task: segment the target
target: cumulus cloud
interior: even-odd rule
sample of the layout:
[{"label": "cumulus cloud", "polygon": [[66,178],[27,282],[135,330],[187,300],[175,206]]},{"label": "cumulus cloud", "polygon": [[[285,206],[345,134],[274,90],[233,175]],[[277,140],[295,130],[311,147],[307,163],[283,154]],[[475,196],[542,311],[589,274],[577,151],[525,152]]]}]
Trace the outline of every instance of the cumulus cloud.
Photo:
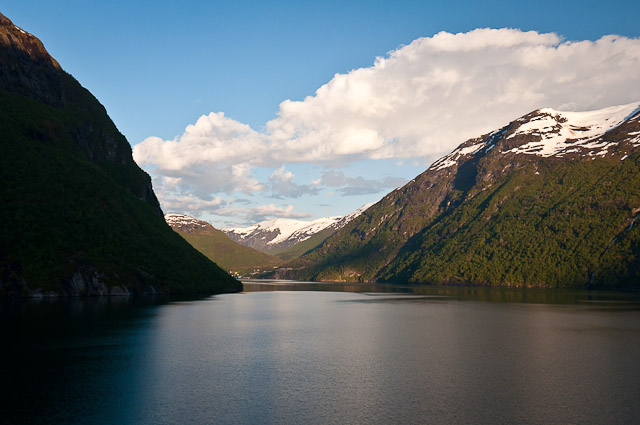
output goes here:
[{"label": "cumulus cloud", "polygon": [[[213,216],[232,217],[241,219],[248,223],[252,223],[270,218],[309,218],[312,214],[296,211],[293,205],[278,206],[272,203],[265,205],[249,206],[255,202],[245,198],[232,199],[225,199],[219,196],[213,197],[206,195],[202,198],[195,194],[186,193],[176,186],[172,178],[160,177],[154,179],[155,189],[164,212],[180,213],[198,217],[204,215]],[[231,220],[228,225],[234,225]]]},{"label": "cumulus cloud", "polygon": [[377,58],[373,66],[335,75],[333,79],[302,101],[285,100],[281,103],[277,118],[268,123],[263,134],[218,112],[202,116],[177,139],[167,141],[152,136],[134,147],[136,162],[166,170],[184,169],[195,164],[228,164],[247,163],[254,165],[330,161],[345,159],[425,157],[445,153],[463,141],[489,131],[539,107],[573,110],[587,110],[640,100],[640,40],[610,35],[595,41],[564,41],[554,33],[543,34],[512,29],[479,29],[465,33],[452,34],[445,32],[416,40],[391,52],[384,58]]},{"label": "cumulus cloud", "polygon": [[319,189],[314,184],[308,185],[302,185],[294,183],[294,174],[291,172],[286,170],[284,165],[272,173],[269,179],[271,191],[271,196],[275,198],[281,198],[285,197],[294,198],[298,198],[306,194],[315,195],[319,193]]},{"label": "cumulus cloud", "polygon": [[[296,163],[333,164],[364,159],[420,158],[427,164],[469,138],[479,136],[537,108],[548,107],[563,110],[586,110],[640,101],[640,39],[609,35],[594,41],[565,41],[554,33],[525,32],[515,29],[479,29],[465,33],[454,34],[442,32],[430,37],[420,38],[377,59],[372,66],[337,75],[313,94],[300,101],[285,100],[281,104],[276,118],[267,123],[264,131],[256,131],[219,113],[202,116],[173,141],[150,137],[134,147],[134,159],[153,175],[174,178],[173,183],[191,193],[212,194],[237,192],[252,193],[271,190],[276,197],[294,197],[313,193],[313,185],[297,185],[282,165]],[[277,169],[268,181],[261,182],[253,173],[257,166]],[[338,193],[351,194],[351,190],[344,189]]]},{"label": "cumulus cloud", "polygon": [[272,203],[267,205],[261,205],[249,208],[233,208],[221,209],[215,212],[218,215],[243,218],[242,219],[249,223],[253,223],[263,221],[270,218],[308,218],[314,216],[312,214],[294,211],[294,205],[278,206]]},{"label": "cumulus cloud", "polygon": [[324,185],[328,187],[336,187],[337,192],[344,196],[350,196],[372,194],[396,188],[405,184],[407,180],[403,178],[391,177],[389,176],[382,179],[366,179],[360,176],[354,178],[345,176],[342,171],[334,170],[327,170],[322,175],[322,177],[315,183]]},{"label": "cumulus cloud", "polygon": [[163,140],[157,137],[150,137],[134,147],[134,155],[137,162],[141,164],[151,164],[161,170],[181,170],[194,165],[212,163],[230,165],[241,163],[250,163],[254,165],[260,165],[266,157],[267,148],[265,135],[255,131],[248,126],[226,117],[223,112],[213,113],[201,116],[195,123],[186,127],[185,131],[180,137],[173,140]]},{"label": "cumulus cloud", "polygon": [[176,179],[183,190],[202,194],[211,193],[225,193],[242,192],[247,194],[264,190],[265,186],[252,175],[253,167],[265,164],[267,150],[266,135],[257,132],[246,125],[225,117],[224,113],[211,113],[200,117],[194,125],[188,125],[181,136],[172,140],[166,140],[156,137],[150,137],[133,147],[134,160],[154,176],[163,176]]},{"label": "cumulus cloud", "polygon": [[201,199],[193,195],[175,195],[173,196],[169,193],[160,191],[159,194],[159,200],[164,208],[165,212],[171,212],[187,214],[198,217],[203,213],[214,213],[224,207],[227,203],[227,201],[219,197],[211,199]]},{"label": "cumulus cloud", "polygon": [[335,160],[350,156],[357,158],[390,158],[431,157],[446,153],[468,138],[479,136],[539,107],[551,107],[559,109],[586,110],[640,100],[640,40],[614,36],[605,36],[597,41],[563,42],[557,35],[506,29],[479,29],[467,33],[453,34],[442,32],[432,37],[421,38],[392,52],[385,58],[378,58],[372,67],[353,70],[347,74],[339,74],[303,101],[286,101],[281,104],[278,117],[267,124],[273,157],[285,162]]}]

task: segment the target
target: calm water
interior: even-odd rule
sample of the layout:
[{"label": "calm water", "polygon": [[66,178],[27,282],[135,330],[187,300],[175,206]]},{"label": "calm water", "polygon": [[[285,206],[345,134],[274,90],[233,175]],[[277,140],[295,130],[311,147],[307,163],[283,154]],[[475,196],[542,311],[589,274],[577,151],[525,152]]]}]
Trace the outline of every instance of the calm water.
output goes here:
[{"label": "calm water", "polygon": [[485,288],[413,288],[317,284],[276,283],[246,283],[244,294],[222,295],[195,301],[137,301],[117,298],[82,301],[35,301],[1,306],[0,324],[3,338],[0,376],[5,395],[1,397],[0,423],[159,424],[240,423],[380,423],[640,423],[640,295],[541,290],[492,290]]}]

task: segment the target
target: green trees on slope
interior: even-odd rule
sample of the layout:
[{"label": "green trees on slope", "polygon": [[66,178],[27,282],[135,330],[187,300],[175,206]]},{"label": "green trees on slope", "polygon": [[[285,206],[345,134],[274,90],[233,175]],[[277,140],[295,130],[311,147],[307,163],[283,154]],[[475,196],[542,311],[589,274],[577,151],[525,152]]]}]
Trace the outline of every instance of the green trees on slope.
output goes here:
[{"label": "green trees on slope", "polygon": [[[480,182],[463,190],[452,190],[445,199],[454,207],[442,208],[431,216],[416,213],[420,207],[432,208],[424,202],[397,210],[405,195],[392,194],[342,231],[296,263],[299,268],[292,277],[308,279],[329,280],[467,284],[517,286],[580,287],[627,287],[640,285],[639,270],[640,222],[632,225],[640,210],[640,153],[635,153],[622,161],[616,158],[599,158],[573,161],[557,160],[551,165],[544,167],[534,162],[504,175],[491,183]],[[421,229],[405,240],[399,235],[403,229]]]},{"label": "green trees on slope", "polygon": [[[61,292],[64,283],[79,269],[86,268],[98,271],[107,285],[126,286],[135,291],[143,291],[149,287],[168,292],[216,292],[240,290],[242,285],[192,248],[166,225],[152,193],[143,201],[144,187],[149,187],[148,178],[133,162],[116,163],[100,160],[90,161],[84,151],[78,148],[75,137],[79,119],[73,110],[45,105],[22,95],[0,89],[0,190],[0,292],[17,290],[8,286],[22,281],[31,289]],[[91,123],[100,137],[123,137],[108,133],[113,126],[101,127],[102,117]],[[98,137],[94,142],[98,151],[102,146]]]}]

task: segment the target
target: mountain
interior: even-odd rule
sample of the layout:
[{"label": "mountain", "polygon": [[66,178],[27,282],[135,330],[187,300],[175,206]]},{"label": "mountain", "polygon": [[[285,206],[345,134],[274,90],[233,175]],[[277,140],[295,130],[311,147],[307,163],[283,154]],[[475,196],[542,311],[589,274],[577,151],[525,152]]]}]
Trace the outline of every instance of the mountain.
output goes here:
[{"label": "mountain", "polygon": [[283,263],[281,259],[240,244],[231,240],[226,234],[204,221],[183,214],[165,214],[165,220],[171,227],[194,247],[225,270],[233,274],[246,275],[272,270]]},{"label": "mountain", "polygon": [[0,173],[0,295],[95,295],[160,292],[169,293],[239,291],[242,285],[194,249],[165,223],[149,177],[133,161],[130,146],[108,116],[103,106],[49,55],[40,40],[15,25],[0,13]]},{"label": "mountain", "polygon": [[[316,246],[329,236],[359,215],[372,204],[368,204],[345,216],[327,217],[311,221],[278,218],[273,220],[261,222],[248,227],[240,228],[222,228],[223,232],[234,241],[258,250],[287,259],[297,256],[295,247],[302,243],[310,249]],[[306,250],[299,253],[303,254]]]},{"label": "mountain", "polygon": [[397,282],[566,287],[640,287],[640,226],[634,225],[640,213],[640,107],[635,103],[588,112],[563,112],[550,109],[538,109],[493,132],[465,142],[403,187],[395,190],[326,240],[313,251],[279,269],[275,276],[317,280]]}]

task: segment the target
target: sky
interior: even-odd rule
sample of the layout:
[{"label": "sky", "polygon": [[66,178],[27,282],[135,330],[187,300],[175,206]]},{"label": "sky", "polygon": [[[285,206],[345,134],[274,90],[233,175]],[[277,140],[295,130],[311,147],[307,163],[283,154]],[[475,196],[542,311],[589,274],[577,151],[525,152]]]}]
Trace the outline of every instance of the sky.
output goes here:
[{"label": "sky", "polygon": [[447,2],[415,1],[109,1],[1,1],[0,11],[24,29],[39,37],[59,63],[102,102],[112,119],[133,147],[134,158],[152,177],[163,211],[189,214],[211,222],[215,227],[240,226],[280,217],[310,220],[321,217],[344,215],[365,204],[376,201],[425,170],[429,164],[469,138],[492,131],[537,108],[548,107],[563,110],[587,110],[640,101],[640,1],[469,1]]}]

